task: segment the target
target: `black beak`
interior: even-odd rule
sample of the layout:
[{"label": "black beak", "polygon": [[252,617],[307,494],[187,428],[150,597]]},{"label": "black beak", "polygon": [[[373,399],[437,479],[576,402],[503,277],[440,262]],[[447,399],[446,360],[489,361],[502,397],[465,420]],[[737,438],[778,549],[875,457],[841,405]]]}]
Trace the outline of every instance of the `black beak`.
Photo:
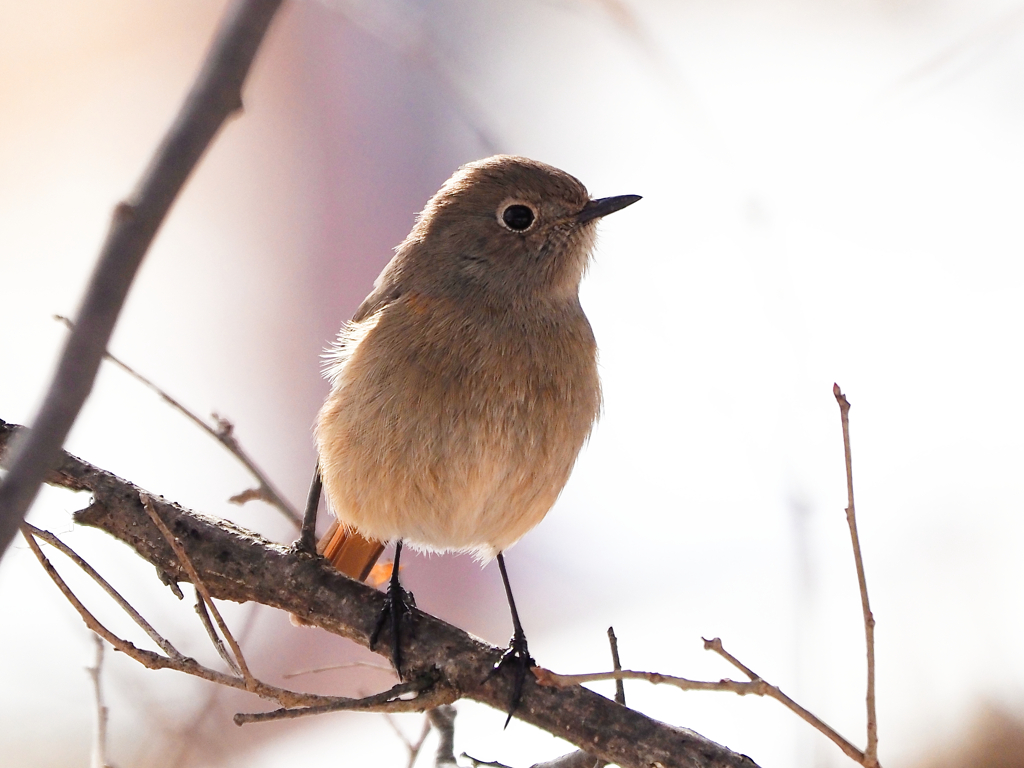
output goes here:
[{"label": "black beak", "polygon": [[642,199],[640,195],[623,195],[619,196],[590,200],[576,216],[576,221],[581,224],[607,215],[620,210]]}]

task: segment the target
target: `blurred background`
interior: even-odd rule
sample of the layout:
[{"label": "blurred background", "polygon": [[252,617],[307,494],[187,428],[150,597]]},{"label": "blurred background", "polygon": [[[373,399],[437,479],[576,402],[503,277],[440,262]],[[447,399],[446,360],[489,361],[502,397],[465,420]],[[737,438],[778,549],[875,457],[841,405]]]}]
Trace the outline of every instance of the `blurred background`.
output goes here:
[{"label": "blurred background", "polygon": [[[364,296],[422,205],[459,164],[500,151],[529,155],[576,174],[596,196],[641,193],[642,203],[606,221],[582,298],[601,348],[605,413],[556,509],[508,555],[517,601],[537,662],[562,673],[609,669],[606,628],[615,625],[624,666],[710,680],[738,675],[700,641],[717,635],[742,660],[863,747],[865,661],[859,600],[845,517],[845,482],[835,380],[850,397],[859,526],[877,628],[880,755],[884,766],[1009,765],[1024,752],[1024,561],[1024,415],[1016,403],[1024,325],[1024,2],[1016,0],[530,0],[511,4],[456,0],[294,0],[278,15],[245,90],[245,113],[224,129],[176,204],[141,270],[110,349],[202,416],[215,411],[234,421],[237,437],[296,507],[303,501],[314,461],[310,427],[326,390],[318,355]],[[30,422],[66,333],[52,314],[73,315],[116,202],[131,190],[191,82],[225,4],[200,0],[0,1],[0,419]],[[421,718],[350,714],[236,729],[229,717],[265,704],[109,654],[104,670],[113,763],[125,766],[271,766],[304,764],[405,766],[408,756],[392,725],[415,737]],[[0,562],[0,766],[84,765],[93,731],[90,635],[20,542]],[[105,366],[67,449],[175,501],[290,542],[295,530],[269,506],[226,502],[252,481],[221,447],[120,371]],[[851,765],[834,746],[772,701],[629,684],[627,702],[657,718],[694,729],[773,768]],[[314,666],[384,661],[322,631],[294,628],[278,611],[226,605],[256,674],[269,681],[354,696],[391,686],[390,674],[363,665],[285,680]],[[49,489],[41,495],[29,519],[59,534],[113,581],[181,650],[217,664],[188,602],[179,604],[127,548],[70,522],[87,497]],[[420,606],[500,646],[511,632],[497,571],[464,556],[413,557],[403,570]],[[465,701],[459,704],[455,751],[520,767],[567,752],[564,742]],[[71,566],[54,561],[112,628],[142,642]]]}]

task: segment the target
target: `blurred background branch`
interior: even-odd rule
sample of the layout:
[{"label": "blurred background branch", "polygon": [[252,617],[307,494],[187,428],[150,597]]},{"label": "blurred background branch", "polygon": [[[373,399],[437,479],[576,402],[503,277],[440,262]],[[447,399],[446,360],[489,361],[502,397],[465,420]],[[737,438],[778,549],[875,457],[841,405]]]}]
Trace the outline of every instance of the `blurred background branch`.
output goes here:
[{"label": "blurred background branch", "polygon": [[139,266],[175,198],[223,123],[242,106],[241,88],[258,49],[281,0],[237,0],[231,6],[189,94],[134,191],[115,208],[109,232],[82,301],[78,316],[42,405],[24,444],[16,446],[8,473],[0,483],[0,558],[6,551],[48,471],[59,460],[60,450],[89,393],[115,324]]},{"label": "blurred background branch", "polygon": [[[222,444],[230,453],[238,459],[258,483],[256,489],[249,489],[231,497],[230,502],[242,505],[249,501],[258,499],[264,501],[277,509],[297,527],[301,524],[301,518],[297,510],[285,499],[266,475],[242,447],[235,434],[234,424],[229,420],[215,413],[213,417],[216,427],[210,426],[207,422],[170,395],[154,382],[141,374],[125,362],[108,351],[104,351],[103,357],[115,365],[141,384],[155,393],[165,402],[195,425]],[[71,331],[74,327],[74,322],[60,314],[53,317]]]}]

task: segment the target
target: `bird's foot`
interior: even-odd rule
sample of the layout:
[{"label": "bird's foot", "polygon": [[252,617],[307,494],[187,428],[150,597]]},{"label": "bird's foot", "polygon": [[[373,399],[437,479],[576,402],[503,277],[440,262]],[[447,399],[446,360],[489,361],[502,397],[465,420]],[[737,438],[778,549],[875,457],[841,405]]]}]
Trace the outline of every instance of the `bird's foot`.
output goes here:
[{"label": "bird's foot", "polygon": [[494,666],[488,676],[495,674],[507,667],[511,669],[513,676],[513,688],[505,724],[507,726],[519,705],[523,688],[528,672],[537,664],[528,651],[526,636],[521,630],[517,630],[514,634],[508,647]]},{"label": "bird's foot", "polygon": [[402,679],[401,634],[401,625],[403,619],[415,605],[415,600],[412,592],[406,590],[396,578],[392,578],[387,590],[385,600],[370,639],[370,649],[374,650],[385,623],[389,623],[391,639],[391,652],[392,662],[400,679]]}]

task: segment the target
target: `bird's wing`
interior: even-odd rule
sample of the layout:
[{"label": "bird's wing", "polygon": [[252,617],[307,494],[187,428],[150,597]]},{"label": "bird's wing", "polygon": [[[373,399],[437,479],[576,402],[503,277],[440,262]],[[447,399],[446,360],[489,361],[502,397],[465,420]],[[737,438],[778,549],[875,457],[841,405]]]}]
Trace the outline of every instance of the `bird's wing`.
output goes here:
[{"label": "bird's wing", "polygon": [[357,309],[350,321],[352,323],[357,323],[371,316],[384,307],[398,299],[404,291],[396,278],[389,279],[391,275],[384,275],[383,278]]},{"label": "bird's wing", "polygon": [[322,356],[323,361],[322,368],[325,376],[333,382],[340,374],[352,350],[352,340],[359,336],[359,329],[361,324],[397,300],[403,293],[400,277],[396,272],[386,268],[378,280],[374,290],[367,296],[349,321],[343,325],[334,342],[327,348]]}]

